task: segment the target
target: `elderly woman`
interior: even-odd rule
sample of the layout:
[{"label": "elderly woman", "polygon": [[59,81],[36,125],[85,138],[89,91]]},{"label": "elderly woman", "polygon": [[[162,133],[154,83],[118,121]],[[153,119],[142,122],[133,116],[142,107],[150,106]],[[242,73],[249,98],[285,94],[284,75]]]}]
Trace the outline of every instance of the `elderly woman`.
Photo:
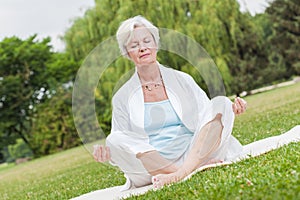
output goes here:
[{"label": "elderly woman", "polygon": [[134,62],[136,71],[133,75],[116,93],[113,98],[112,129],[106,141],[106,147],[98,146],[94,152],[94,158],[99,162],[109,161],[120,168],[124,173],[127,179],[124,189],[139,187],[153,183],[154,187],[158,188],[171,183],[180,181],[197,168],[209,163],[226,161],[237,157],[242,150],[242,146],[231,134],[235,115],[243,113],[246,108],[246,102],[238,97],[233,104],[227,97],[216,97],[210,100],[202,89],[198,86],[190,75],[170,68],[166,68],[157,61],[157,54],[159,43],[159,33],[157,28],[151,23],[141,16],[136,16],[123,22],[118,29],[117,38],[122,54]]}]

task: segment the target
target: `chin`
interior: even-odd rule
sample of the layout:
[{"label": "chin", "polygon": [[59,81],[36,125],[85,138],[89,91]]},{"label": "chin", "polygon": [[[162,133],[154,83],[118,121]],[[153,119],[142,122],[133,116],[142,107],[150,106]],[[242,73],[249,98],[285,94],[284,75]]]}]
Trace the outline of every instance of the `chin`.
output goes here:
[{"label": "chin", "polygon": [[153,61],[152,59],[151,61],[146,61],[138,63],[141,65],[148,65],[156,63],[156,60]]}]

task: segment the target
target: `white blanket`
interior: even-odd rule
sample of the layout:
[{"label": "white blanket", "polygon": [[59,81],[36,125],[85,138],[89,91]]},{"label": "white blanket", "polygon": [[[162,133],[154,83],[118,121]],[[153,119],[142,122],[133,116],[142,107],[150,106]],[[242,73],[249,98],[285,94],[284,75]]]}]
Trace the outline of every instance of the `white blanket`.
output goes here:
[{"label": "white blanket", "polygon": [[[184,181],[190,178],[194,174],[198,172],[210,168],[225,165],[231,164],[247,158],[258,156],[262,154],[266,153],[274,149],[276,149],[292,142],[300,142],[300,124],[287,132],[283,134],[276,136],[271,137],[254,142],[247,145],[243,146],[243,151],[242,155],[238,158],[230,161],[217,164],[213,164],[204,166],[197,169],[193,172],[187,177],[182,181]],[[143,187],[120,192],[121,186],[117,186],[105,189],[94,191],[80,196],[72,199],[75,200],[94,200],[103,199],[108,200],[125,198],[134,195],[140,195],[145,193],[149,190],[154,188],[151,185]]]}]

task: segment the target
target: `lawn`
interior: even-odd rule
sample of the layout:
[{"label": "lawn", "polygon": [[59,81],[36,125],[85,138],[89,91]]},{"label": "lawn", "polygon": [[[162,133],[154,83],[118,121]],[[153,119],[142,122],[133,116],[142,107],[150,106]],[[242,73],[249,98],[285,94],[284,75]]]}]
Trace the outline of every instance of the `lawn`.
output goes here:
[{"label": "lawn", "polygon": [[[167,187],[155,192],[150,191],[144,195],[129,198],[133,199],[254,199],[300,199],[300,143],[294,143],[264,155],[227,166],[219,167],[198,173],[187,181]],[[0,165],[0,199],[68,199],[95,190],[123,184],[125,179],[120,171],[106,163],[102,164],[94,162],[92,157],[84,147],[79,147],[48,156],[15,166],[11,165]],[[290,129],[296,125],[300,124],[300,83],[297,84],[254,95],[247,97],[248,109],[246,113],[237,118],[233,134],[244,144],[264,138],[282,133]]]}]

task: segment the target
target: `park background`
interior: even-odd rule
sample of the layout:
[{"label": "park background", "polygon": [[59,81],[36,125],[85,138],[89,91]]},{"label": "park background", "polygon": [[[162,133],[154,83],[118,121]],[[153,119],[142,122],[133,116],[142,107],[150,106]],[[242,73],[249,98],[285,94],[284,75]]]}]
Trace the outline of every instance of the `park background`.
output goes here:
[{"label": "park background", "polygon": [[[62,37],[66,45],[64,50],[56,51],[52,47],[50,38],[38,39],[38,35],[33,35],[25,39],[14,37],[7,37],[0,41],[0,152],[1,171],[8,167],[13,170],[13,165],[22,158],[35,159],[76,147],[81,146],[82,142],[78,135],[73,121],[72,108],[72,90],[77,71],[88,54],[99,44],[106,39],[114,35],[120,23],[127,18],[141,14],[151,21],[158,27],[176,30],[192,38],[204,47],[218,67],[222,75],[228,96],[241,94],[262,87],[292,80],[300,74],[300,56],[299,52],[300,30],[300,4],[298,0],[275,0],[270,2],[264,13],[252,15],[248,12],[241,12],[239,3],[234,0],[204,0],[194,1],[182,0],[166,1],[162,0],[148,1],[144,0],[130,1],[120,1],[96,0],[94,6],[86,10],[83,16],[75,19]],[[111,115],[111,102],[112,92],[120,77],[134,67],[128,60],[119,57],[103,74],[95,93],[95,101],[98,120],[101,127],[105,134],[109,135]],[[180,57],[162,52],[158,54],[160,62],[191,74],[202,88],[206,89],[206,85],[198,75],[193,67]],[[293,95],[299,96],[298,89]],[[278,131],[283,131],[278,127]]]}]

